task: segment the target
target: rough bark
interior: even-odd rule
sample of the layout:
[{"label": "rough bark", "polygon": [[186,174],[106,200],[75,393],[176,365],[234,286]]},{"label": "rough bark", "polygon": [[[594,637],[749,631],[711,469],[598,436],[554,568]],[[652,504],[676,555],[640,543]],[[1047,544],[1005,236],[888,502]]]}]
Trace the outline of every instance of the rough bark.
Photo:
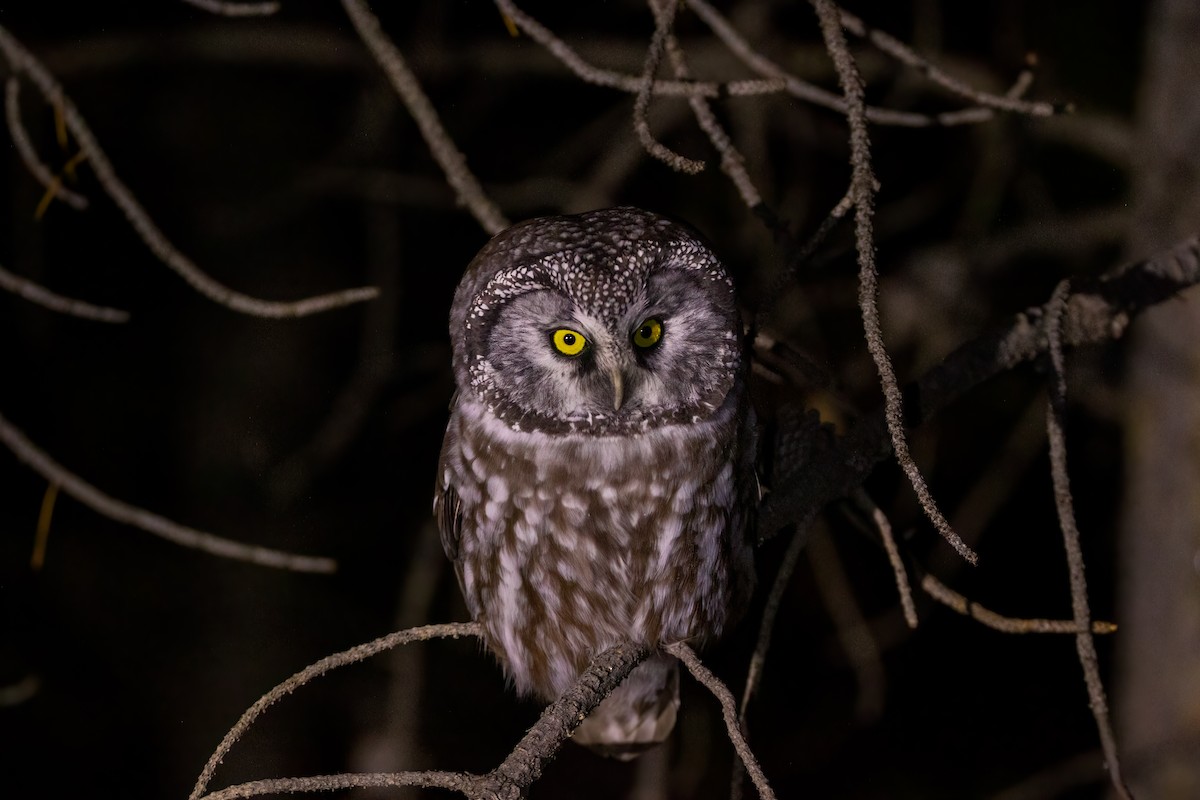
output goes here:
[{"label": "rough bark", "polygon": [[[1146,797],[1200,797],[1200,563],[1200,309],[1194,290],[1181,302],[1167,303],[1136,326],[1130,356],[1127,414],[1128,483],[1121,539],[1120,620],[1121,628],[1117,702],[1123,745],[1139,766],[1131,777],[1134,789]],[[1146,66],[1140,91],[1134,191],[1135,221],[1129,243],[1130,252],[1152,251],[1200,228],[1200,8],[1194,0],[1158,0],[1153,5],[1145,44]]]}]

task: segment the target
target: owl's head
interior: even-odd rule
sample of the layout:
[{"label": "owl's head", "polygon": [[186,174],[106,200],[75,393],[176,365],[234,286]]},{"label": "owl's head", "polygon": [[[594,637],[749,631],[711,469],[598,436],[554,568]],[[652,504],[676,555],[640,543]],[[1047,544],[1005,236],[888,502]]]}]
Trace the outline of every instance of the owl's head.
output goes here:
[{"label": "owl's head", "polygon": [[662,425],[705,419],[721,406],[739,379],[741,368],[740,324],[731,279],[716,256],[686,226],[635,208],[613,208],[581,214],[533,219],[495,235],[471,262],[456,292],[450,320],[455,374],[460,392],[472,395],[513,429],[555,432],[628,433]]}]

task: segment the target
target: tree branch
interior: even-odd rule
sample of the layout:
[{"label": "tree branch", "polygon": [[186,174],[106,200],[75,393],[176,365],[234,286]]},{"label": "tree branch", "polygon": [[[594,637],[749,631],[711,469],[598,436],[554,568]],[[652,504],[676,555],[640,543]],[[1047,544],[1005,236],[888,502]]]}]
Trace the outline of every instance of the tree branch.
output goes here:
[{"label": "tree branch", "polygon": [[48,101],[60,107],[65,125],[70,130],[104,190],[125,215],[130,224],[152,253],[202,295],[237,312],[267,318],[300,317],[371,299],[377,295],[377,290],[371,287],[350,289],[291,302],[266,301],[237,292],[210,277],[170,242],[118,176],[112,164],[80,113],[48,70],[4,28],[0,27],[0,51],[13,72],[26,75]]},{"label": "tree branch", "polygon": [[[326,657],[297,672],[261,697],[243,714],[222,740],[201,771],[189,800],[196,800],[204,795],[217,767],[232,747],[266,709],[279,700],[312,680],[334,669],[355,663],[397,646],[417,641],[424,641],[436,638],[474,636],[481,635],[481,627],[475,622],[425,626],[399,631]],[[316,786],[311,789],[291,788],[284,791],[312,791],[341,788],[336,786]],[[247,797],[251,794],[237,794],[229,796]],[[259,794],[277,790],[263,789]]]},{"label": "tree branch", "polygon": [[1062,321],[1070,291],[1070,280],[1063,280],[1056,288],[1047,306],[1046,334],[1051,366],[1051,377],[1046,416],[1056,508],[1067,557],[1078,658],[1083,671],[1091,709],[1097,727],[1111,782],[1118,796],[1126,800],[1132,800],[1132,796],[1122,777],[1116,742],[1110,721],[1106,696],[1099,672],[1098,660],[1091,628],[1091,612],[1088,600],[1083,558],[1068,474],[1065,434],[1066,392],[1065,360],[1062,343]]},{"label": "tree branch", "polygon": [[[829,429],[815,426],[806,416],[794,415],[782,423],[775,449],[805,447],[804,469],[791,470],[764,499],[760,512],[760,528],[767,537],[793,521],[807,519],[833,500],[844,497],[863,482],[876,465],[891,455],[891,442],[883,409],[860,419],[846,435],[837,438]],[[1134,316],[1200,282],[1200,238],[1194,237],[1165,253],[1131,264],[1091,281],[1076,281],[1063,318],[1063,343],[1072,346],[1120,338]],[[1016,315],[1008,326],[990,331],[962,345],[904,390],[905,425],[919,426],[974,387],[1046,352],[1045,306],[1034,306]],[[777,453],[776,463],[785,463]]]},{"label": "tree branch", "polygon": [[883,339],[878,303],[878,270],[875,260],[874,223],[875,178],[872,169],[872,159],[865,104],[865,88],[855,61],[849,51],[838,16],[838,10],[832,0],[810,0],[817,13],[828,53],[833,61],[846,100],[852,174],[850,192],[855,202],[855,232],[859,269],[859,288],[858,297],[868,349],[876,366],[885,400],[885,418],[895,456],[906,475],[926,515],[940,533],[964,559],[973,564],[978,560],[976,554],[951,527],[929,489],[925,478],[910,453],[903,421],[902,393]]},{"label": "tree branch", "polygon": [[234,541],[179,524],[161,516],[111,497],[61,465],[26,437],[23,433],[0,415],[0,442],[6,446],[24,463],[51,483],[59,485],[64,492],[98,513],[113,520],[139,528],[176,544],[209,553],[217,556],[259,565],[300,572],[331,573],[336,570],[336,562],[331,558],[299,555]]},{"label": "tree branch", "polygon": [[379,21],[363,0],[343,0],[343,6],[356,30],[382,69],[416,123],[421,135],[457,196],[490,235],[509,227],[510,222],[487,195],[467,165],[465,157],[455,144],[443,126],[434,107],[397,47],[385,34]]}]

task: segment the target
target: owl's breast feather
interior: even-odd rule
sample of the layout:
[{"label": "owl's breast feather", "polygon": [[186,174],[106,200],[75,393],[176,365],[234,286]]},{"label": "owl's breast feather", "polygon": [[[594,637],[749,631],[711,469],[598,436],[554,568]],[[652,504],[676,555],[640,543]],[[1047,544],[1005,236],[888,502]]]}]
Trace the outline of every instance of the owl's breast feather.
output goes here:
[{"label": "owl's breast feather", "polygon": [[442,458],[442,485],[453,487],[463,508],[457,558],[460,580],[472,614],[486,627],[490,646],[500,656],[519,689],[552,697],[566,688],[596,651],[630,638],[650,644],[722,633],[737,584],[748,581],[749,552],[745,542],[744,484],[739,429],[744,422],[736,403],[728,403],[709,419],[694,424],[666,426],[632,436],[559,435],[515,430],[489,415],[483,405],[467,401],[456,405]]}]

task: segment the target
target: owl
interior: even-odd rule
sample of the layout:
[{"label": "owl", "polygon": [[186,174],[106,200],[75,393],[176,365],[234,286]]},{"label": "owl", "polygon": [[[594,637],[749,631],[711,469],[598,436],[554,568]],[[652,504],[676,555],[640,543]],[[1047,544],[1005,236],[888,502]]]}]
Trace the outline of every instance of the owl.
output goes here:
[{"label": "owl", "polygon": [[482,626],[485,641],[518,691],[551,701],[571,686],[596,654],[624,640],[646,645],[654,652],[578,728],[573,739],[603,754],[627,759],[666,739],[674,725],[679,701],[678,662],[660,646],[684,640],[701,644],[723,634],[741,615],[753,586],[752,550],[746,533],[758,495],[754,471],[754,418],[747,398],[741,329],[731,278],[715,255],[686,227],[650,212],[625,207],[530,220],[495,235],[471,262],[457,289],[449,318],[456,392],[440,458],[434,505],[445,552],[454,564],[469,611]]}]

